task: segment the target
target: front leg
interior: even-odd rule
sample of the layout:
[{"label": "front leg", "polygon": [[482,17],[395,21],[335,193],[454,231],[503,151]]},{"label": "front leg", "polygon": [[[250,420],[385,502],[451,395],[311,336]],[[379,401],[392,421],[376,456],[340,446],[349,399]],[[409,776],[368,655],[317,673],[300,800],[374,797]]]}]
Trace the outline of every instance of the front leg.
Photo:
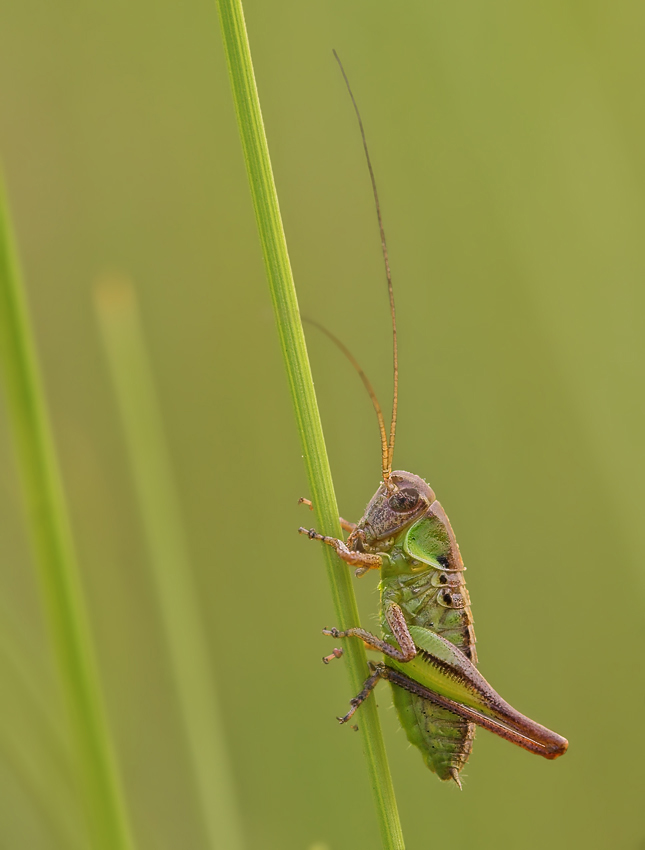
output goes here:
[{"label": "front leg", "polygon": [[320,534],[313,529],[308,529],[301,527],[297,530],[302,534],[306,535],[311,539],[319,540],[335,549],[340,558],[350,565],[358,567],[357,574],[361,575],[371,569],[379,569],[382,563],[382,559],[380,555],[357,552],[350,550],[347,546],[344,541],[331,537]]}]

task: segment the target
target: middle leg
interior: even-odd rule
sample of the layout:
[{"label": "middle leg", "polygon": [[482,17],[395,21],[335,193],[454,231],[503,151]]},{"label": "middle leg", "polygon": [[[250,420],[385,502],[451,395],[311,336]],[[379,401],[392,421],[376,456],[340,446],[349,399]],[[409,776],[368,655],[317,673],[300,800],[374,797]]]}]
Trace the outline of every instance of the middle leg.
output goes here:
[{"label": "middle leg", "polygon": [[[342,631],[335,628],[323,630],[323,634],[336,638],[357,637],[362,640],[369,648],[377,650],[397,661],[404,663],[413,659],[416,654],[416,648],[410,634],[401,608],[393,602],[386,610],[385,615],[399,648],[379,638],[362,628],[355,627]],[[340,656],[334,653],[334,657]]]}]

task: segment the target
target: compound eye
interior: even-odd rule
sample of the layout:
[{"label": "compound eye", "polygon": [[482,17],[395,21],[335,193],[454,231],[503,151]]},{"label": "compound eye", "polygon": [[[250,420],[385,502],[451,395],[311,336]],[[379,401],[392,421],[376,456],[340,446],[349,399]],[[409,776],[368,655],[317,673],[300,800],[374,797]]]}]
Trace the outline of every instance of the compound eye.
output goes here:
[{"label": "compound eye", "polygon": [[396,491],[388,500],[388,504],[391,509],[397,512],[408,512],[415,508],[419,500],[419,494],[417,490],[413,488],[407,488]]}]

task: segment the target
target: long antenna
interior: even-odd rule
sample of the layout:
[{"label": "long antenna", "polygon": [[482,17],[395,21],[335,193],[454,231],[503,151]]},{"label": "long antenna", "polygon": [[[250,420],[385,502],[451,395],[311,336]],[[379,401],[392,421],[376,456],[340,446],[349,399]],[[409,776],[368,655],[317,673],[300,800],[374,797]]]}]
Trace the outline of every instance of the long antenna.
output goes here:
[{"label": "long antenna", "polygon": [[383,471],[384,481],[389,489],[393,489],[393,485],[390,481],[394,451],[398,403],[398,352],[396,320],[392,281],[385,235],[375,178],[367,144],[361,116],[348,79],[341,61],[334,49],[333,54],[339,66],[348,90],[357,117],[373,191],[380,233],[382,250],[388,287],[392,323],[393,339],[393,397],[392,416],[390,428],[387,469]]},{"label": "long antenna", "polygon": [[391,472],[388,441],[382,409],[372,385],[367,376],[350,351],[338,337],[337,337],[324,326],[316,321],[301,315],[302,320],[316,327],[326,335],[343,353],[351,363],[359,375],[372,401],[378,420],[381,439],[382,453],[382,473],[386,482]]}]

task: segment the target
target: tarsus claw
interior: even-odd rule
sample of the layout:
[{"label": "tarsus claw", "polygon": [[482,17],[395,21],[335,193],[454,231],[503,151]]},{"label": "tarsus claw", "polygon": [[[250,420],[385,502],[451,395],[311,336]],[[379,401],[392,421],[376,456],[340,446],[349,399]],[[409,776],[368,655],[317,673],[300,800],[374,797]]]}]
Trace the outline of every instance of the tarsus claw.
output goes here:
[{"label": "tarsus claw", "polygon": [[327,655],[322,658],[323,663],[327,664],[333,659],[342,657],[343,653],[343,650],[339,648],[334,648],[331,654]]}]

